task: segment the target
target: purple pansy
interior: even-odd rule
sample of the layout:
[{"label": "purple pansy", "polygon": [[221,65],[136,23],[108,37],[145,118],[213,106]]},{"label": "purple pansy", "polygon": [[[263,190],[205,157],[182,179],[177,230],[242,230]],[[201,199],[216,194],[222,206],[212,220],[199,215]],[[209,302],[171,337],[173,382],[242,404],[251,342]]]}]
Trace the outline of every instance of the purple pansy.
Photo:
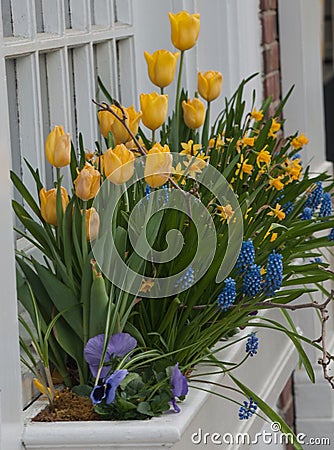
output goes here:
[{"label": "purple pansy", "polygon": [[[118,333],[110,337],[104,362],[109,362],[111,357],[122,357],[135,348],[137,344],[137,340],[127,333]],[[89,365],[92,375],[96,378],[104,345],[105,334],[100,334],[88,340],[84,350],[84,355],[85,359]],[[111,367],[103,367],[100,374],[100,378],[106,377]]]},{"label": "purple pansy", "polygon": [[127,370],[117,370],[109,376],[105,381],[103,385],[99,385],[95,386],[91,393],[90,397],[93,404],[101,403],[105,398],[105,403],[108,404],[112,403],[114,401],[116,394],[116,390],[126,376],[127,376],[128,372]]},{"label": "purple pansy", "polygon": [[181,397],[187,395],[188,391],[188,385],[186,377],[183,375],[179,368],[178,363],[176,364],[175,364],[171,378],[172,391],[173,395],[172,404],[175,411],[176,412],[180,412],[180,409],[176,403],[176,397]]}]

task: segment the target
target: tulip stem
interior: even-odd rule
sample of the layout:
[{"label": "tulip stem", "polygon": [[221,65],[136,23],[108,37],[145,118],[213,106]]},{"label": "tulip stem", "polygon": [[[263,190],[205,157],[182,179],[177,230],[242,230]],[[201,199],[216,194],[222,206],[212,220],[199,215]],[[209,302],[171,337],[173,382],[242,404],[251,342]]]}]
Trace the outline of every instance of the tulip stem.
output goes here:
[{"label": "tulip stem", "polygon": [[180,108],[180,101],[181,83],[183,67],[184,55],[184,50],[181,51],[179,70],[178,72],[177,89],[176,93],[175,106],[176,121],[177,137],[176,142],[178,145],[179,139],[179,134],[180,128],[179,124]]},{"label": "tulip stem", "polygon": [[202,132],[202,145],[203,147],[207,147],[208,146],[209,136],[210,118],[210,103],[208,100],[207,104],[207,108],[206,113],[205,120]]},{"label": "tulip stem", "polygon": [[85,261],[87,257],[88,251],[86,235],[86,217],[87,205],[87,201],[83,201],[82,220],[82,256],[83,266],[85,263]]},{"label": "tulip stem", "polygon": [[152,147],[154,145],[155,137],[155,130],[152,130]]}]

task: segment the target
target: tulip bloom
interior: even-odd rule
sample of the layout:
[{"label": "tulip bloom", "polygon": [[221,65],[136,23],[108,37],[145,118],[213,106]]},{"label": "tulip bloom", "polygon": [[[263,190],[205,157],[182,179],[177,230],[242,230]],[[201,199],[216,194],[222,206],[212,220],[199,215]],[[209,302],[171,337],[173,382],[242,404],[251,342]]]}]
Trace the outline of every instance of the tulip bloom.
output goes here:
[{"label": "tulip bloom", "polygon": [[216,99],[220,95],[222,87],[223,78],[221,72],[212,71],[208,71],[203,74],[200,71],[198,74],[198,91],[202,98],[210,102]]},{"label": "tulip bloom", "polygon": [[97,238],[100,224],[100,220],[99,215],[96,210],[96,209],[92,207],[86,210],[85,220],[86,224],[86,240],[88,241],[92,241],[96,239]]},{"label": "tulip bloom", "polygon": [[182,51],[187,50],[193,47],[196,43],[199,34],[200,28],[200,14],[190,14],[186,11],[182,11],[176,14],[169,12],[169,16],[171,28],[171,39],[174,46],[178,49]]},{"label": "tulip bloom", "polygon": [[[127,142],[132,139],[132,138],[127,131],[121,122],[116,118],[111,126],[111,130],[114,137],[115,146],[116,145]],[[133,135],[137,135],[139,126],[140,119],[142,115],[141,111],[137,112],[133,105],[128,108],[124,108],[127,117],[126,122]],[[113,105],[112,108],[118,115],[118,116],[122,116],[122,113],[120,109]]]},{"label": "tulip bloom", "polygon": [[121,184],[129,180],[132,176],[134,172],[134,162],[135,158],[133,153],[123,144],[119,144],[113,149],[109,149],[105,152],[103,160],[104,164],[104,171],[106,176],[109,180],[115,184]]},{"label": "tulip bloom", "polygon": [[188,99],[182,102],[183,114],[184,121],[188,128],[196,129],[203,125],[205,117],[205,106],[201,100],[195,97],[192,101]]},{"label": "tulip bloom", "polygon": [[154,188],[161,186],[166,183],[172,171],[172,156],[169,147],[165,144],[163,148],[160,143],[156,143],[148,152],[146,156],[146,161],[144,173],[145,180],[148,185]]},{"label": "tulip bloom", "polygon": [[99,189],[100,185],[100,172],[94,168],[91,164],[87,163],[85,165],[78,175],[74,182],[75,188],[75,192],[77,197],[85,201],[87,201],[92,198],[96,195]]},{"label": "tulip bloom", "polygon": [[160,127],[164,122],[166,118],[167,114],[168,106],[168,95],[160,95],[156,92],[152,92],[151,94],[140,94],[140,101],[141,109],[143,114],[142,119],[143,122],[146,127],[153,131]]},{"label": "tulip bloom", "polygon": [[[54,188],[46,191],[44,187],[39,192],[41,207],[40,205],[41,214],[44,220],[48,223],[57,227],[58,223],[56,209],[57,188]],[[61,185],[61,201],[63,210],[64,212],[69,202],[68,195],[66,189]]]},{"label": "tulip bloom", "polygon": [[108,136],[109,131],[111,131],[111,127],[115,120],[117,120],[113,115],[111,112],[103,110],[102,110],[98,112],[98,116],[100,127],[100,131],[104,138],[107,138]]},{"label": "tulip bloom", "polygon": [[55,167],[60,168],[66,166],[70,164],[71,154],[71,141],[69,133],[64,133],[63,126],[55,126],[48,136],[46,140],[45,149],[46,153],[46,157],[49,163]]},{"label": "tulip bloom", "polygon": [[174,54],[169,51],[165,50],[158,50],[151,54],[145,51],[144,54],[148,67],[148,71],[149,77],[152,83],[161,88],[168,86],[174,79],[177,62],[179,56],[179,52],[174,53]]}]

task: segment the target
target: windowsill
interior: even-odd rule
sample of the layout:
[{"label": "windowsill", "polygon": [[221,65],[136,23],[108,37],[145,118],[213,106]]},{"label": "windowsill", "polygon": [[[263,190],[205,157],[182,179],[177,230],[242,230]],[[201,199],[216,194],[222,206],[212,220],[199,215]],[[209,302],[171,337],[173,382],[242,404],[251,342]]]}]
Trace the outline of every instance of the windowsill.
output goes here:
[{"label": "windowsill", "polygon": [[[177,414],[172,411],[159,418],[154,418],[149,421],[81,422],[57,422],[49,423],[31,422],[31,419],[46,403],[38,399],[24,414],[25,424],[23,440],[26,449],[52,450],[58,448],[65,450],[77,448],[84,450],[91,450],[99,448],[107,448],[138,449],[136,448],[156,449],[162,446],[185,450],[192,447],[191,436],[200,427],[204,431],[235,434],[239,432],[246,432],[254,434],[262,429],[263,420],[257,417],[253,420],[243,421],[238,420],[238,406],[226,401],[219,397],[196,389],[190,389],[186,402],[180,403],[181,413]],[[260,341],[260,346],[258,355],[248,359],[243,366],[235,371],[235,376],[256,392],[267,403],[274,406],[282,389],[298,362],[294,346],[283,334],[270,332],[261,328],[258,334]],[[244,356],[244,341],[229,348],[220,358],[231,361],[240,361]],[[241,402],[245,399],[227,389],[223,390],[212,385],[197,383],[198,387],[215,390]],[[226,385],[232,385],[228,377],[221,375],[204,376],[205,380]]]}]

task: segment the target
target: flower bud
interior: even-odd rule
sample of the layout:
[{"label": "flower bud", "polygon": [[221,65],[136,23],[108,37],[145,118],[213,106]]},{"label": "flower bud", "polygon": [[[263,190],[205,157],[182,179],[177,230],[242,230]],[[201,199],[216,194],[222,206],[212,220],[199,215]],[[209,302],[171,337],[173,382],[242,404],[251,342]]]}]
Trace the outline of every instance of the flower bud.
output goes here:
[{"label": "flower bud", "polygon": [[[39,195],[40,199],[40,206],[41,214],[44,220],[48,223],[52,225],[57,226],[58,224],[56,208],[57,189],[55,188],[46,191],[44,187],[40,191]],[[69,202],[68,195],[65,187],[61,186],[61,201],[63,210],[64,212]]]},{"label": "flower bud", "polygon": [[77,197],[85,201],[87,201],[92,198],[96,195],[99,189],[100,185],[100,172],[94,168],[91,164],[87,163],[79,173],[74,183],[75,187],[75,193]]},{"label": "flower bud", "polygon": [[156,92],[153,92],[149,94],[140,94],[140,101],[141,109],[143,114],[142,121],[146,127],[153,131],[160,127],[166,119],[168,107],[168,95],[160,95]]},{"label": "flower bud", "polygon": [[168,86],[174,79],[177,62],[179,56],[179,52],[174,53],[174,54],[169,51],[165,50],[156,50],[152,55],[145,51],[144,54],[148,67],[148,71],[149,77],[152,83],[161,88]]},{"label": "flower bud", "polygon": [[148,185],[154,188],[161,186],[166,183],[172,171],[172,156],[170,153],[170,148],[166,145],[162,146],[157,142],[148,152],[146,156],[146,161],[145,165],[144,174],[145,180]]},{"label": "flower bud", "polygon": [[99,215],[94,207],[93,207],[86,210],[85,222],[86,224],[86,237],[87,241],[92,241],[96,239],[98,235],[100,223],[100,220]]},{"label": "flower bud", "polygon": [[120,144],[113,149],[108,149],[104,154],[103,163],[104,161],[104,171],[106,176],[112,183],[117,184],[121,184],[129,180],[133,176],[134,170],[134,162],[135,158],[133,154],[124,144]]},{"label": "flower bud", "polygon": [[208,71],[203,74],[200,71],[198,74],[198,91],[202,98],[210,102],[216,99],[221,93],[222,85],[223,78],[221,73],[216,71]]},{"label": "flower bud", "polygon": [[63,126],[55,126],[48,136],[46,140],[45,149],[46,153],[46,157],[49,163],[55,167],[60,168],[66,166],[70,164],[71,156],[71,142],[69,133],[64,133]]},{"label": "flower bud", "polygon": [[100,127],[100,131],[104,138],[107,138],[108,136],[109,131],[111,131],[111,127],[115,120],[117,120],[112,114],[111,112],[103,110],[102,110],[98,112],[98,116]]},{"label": "flower bud", "polygon": [[188,99],[182,102],[183,114],[184,121],[187,127],[192,129],[196,129],[203,125],[205,118],[205,106],[201,100],[195,97],[192,101]]},{"label": "flower bud", "polygon": [[190,14],[186,11],[182,11],[176,14],[169,12],[169,16],[171,28],[171,39],[174,46],[178,49],[182,51],[187,50],[193,47],[196,43],[199,34],[200,28],[200,14]]}]

